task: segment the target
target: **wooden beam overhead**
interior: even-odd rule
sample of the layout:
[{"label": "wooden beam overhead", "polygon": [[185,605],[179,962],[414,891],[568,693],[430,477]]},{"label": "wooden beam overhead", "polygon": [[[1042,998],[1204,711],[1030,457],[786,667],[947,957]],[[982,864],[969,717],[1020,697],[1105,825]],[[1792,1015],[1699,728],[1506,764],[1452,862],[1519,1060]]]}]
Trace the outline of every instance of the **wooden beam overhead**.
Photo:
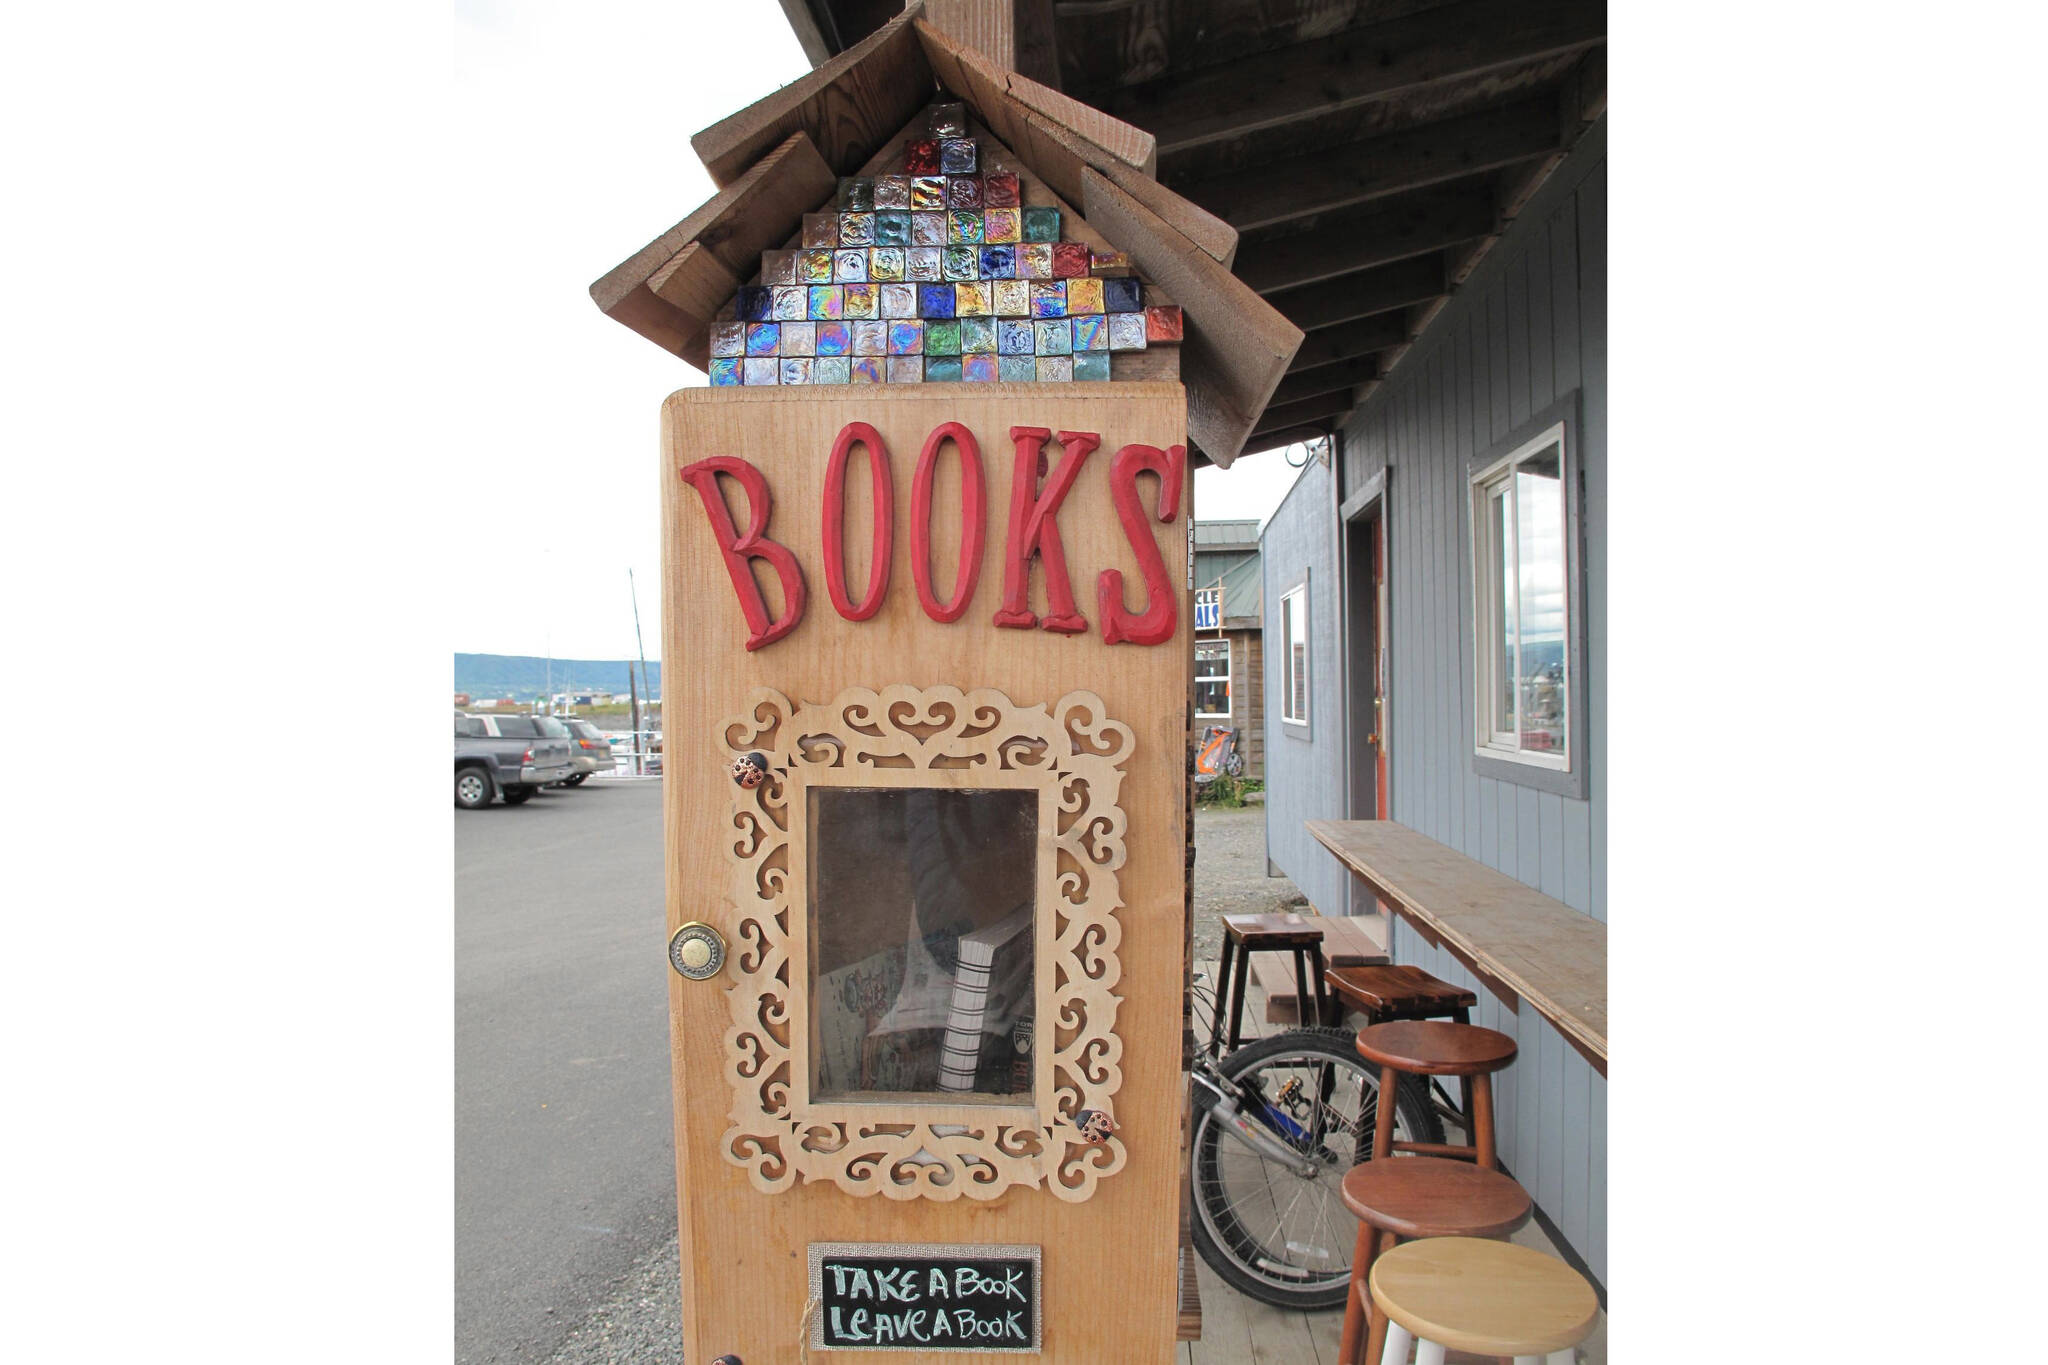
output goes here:
[{"label": "wooden beam overhead", "polygon": [[1489,175],[1371,202],[1361,209],[1323,216],[1311,230],[1241,241],[1235,271],[1239,278],[1262,295],[1292,289],[1440,249],[1493,232],[1498,224],[1496,190]]},{"label": "wooden beam overhead", "polygon": [[814,69],[830,61],[834,49],[822,30],[808,0],[779,0],[780,7],[806,58]]},{"label": "wooden beam overhead", "polygon": [[1254,430],[1260,432],[1277,430],[1338,417],[1350,411],[1355,404],[1349,389],[1340,392],[1330,393],[1269,407]]},{"label": "wooden beam overhead", "polygon": [[1173,76],[1101,96],[1105,111],[1155,132],[1164,155],[1427,85],[1521,63],[1535,57],[1586,48],[1605,40],[1606,0],[1462,0],[1458,3],[1404,15],[1258,55],[1191,76]]},{"label": "wooden beam overhead", "polygon": [[1329,435],[1331,423],[1327,421],[1256,432],[1248,439],[1240,457],[1266,452]]},{"label": "wooden beam overhead", "polygon": [[1503,107],[1369,139],[1309,156],[1187,184],[1179,190],[1244,233],[1508,165],[1556,151],[1562,145],[1556,97],[1541,96]]},{"label": "wooden beam overhead", "polygon": [[1265,300],[1292,323],[1311,331],[1424,302],[1449,292],[1444,263],[1440,254],[1415,257],[1304,288],[1275,293]]},{"label": "wooden beam overhead", "polygon": [[723,187],[737,180],[762,156],[797,130],[807,132],[835,176],[851,174],[931,100],[934,78],[912,25],[923,11],[922,0],[909,0],[902,13],[864,40],[800,79],[694,135],[690,143],[716,184]]},{"label": "wooden beam overhead", "polygon": [[1350,322],[1306,333],[1302,347],[1298,351],[1289,377],[1306,370],[1370,355],[1404,345],[1412,338],[1404,312],[1398,309],[1379,313]]},{"label": "wooden beam overhead", "polygon": [[1294,402],[1321,395],[1340,392],[1348,394],[1357,386],[1379,377],[1380,361],[1376,355],[1368,355],[1332,364],[1306,369],[1292,369],[1276,388],[1268,412],[1275,412]]}]

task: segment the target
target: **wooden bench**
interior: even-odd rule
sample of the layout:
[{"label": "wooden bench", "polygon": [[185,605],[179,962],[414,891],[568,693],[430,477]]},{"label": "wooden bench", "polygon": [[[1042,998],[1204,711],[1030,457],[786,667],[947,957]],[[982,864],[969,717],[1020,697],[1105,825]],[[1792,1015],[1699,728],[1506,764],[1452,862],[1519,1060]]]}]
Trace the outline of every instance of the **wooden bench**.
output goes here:
[{"label": "wooden bench", "polygon": [[[1327,968],[1384,964],[1390,960],[1378,936],[1385,932],[1374,917],[1322,916],[1311,911],[1302,916],[1323,932],[1322,947]],[[1252,955],[1250,973],[1266,996],[1264,1016],[1266,1022],[1294,1027],[1297,1022],[1296,974],[1291,956],[1272,953]],[[1312,981],[1306,993],[1314,997]]]}]

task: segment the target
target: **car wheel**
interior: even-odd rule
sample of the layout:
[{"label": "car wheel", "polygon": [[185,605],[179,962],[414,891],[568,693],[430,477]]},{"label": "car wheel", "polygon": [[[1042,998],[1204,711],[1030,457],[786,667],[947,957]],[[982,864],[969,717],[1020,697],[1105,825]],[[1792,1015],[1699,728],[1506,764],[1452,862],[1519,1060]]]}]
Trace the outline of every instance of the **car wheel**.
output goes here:
[{"label": "car wheel", "polygon": [[538,790],[535,786],[527,785],[511,786],[504,789],[503,798],[506,804],[511,805],[523,804],[533,798]]},{"label": "car wheel", "polygon": [[482,768],[472,766],[457,769],[455,775],[455,805],[463,809],[478,809],[490,805],[494,795],[492,779]]},{"label": "car wheel", "polygon": [[579,785],[590,775],[586,773],[578,773],[566,779],[556,785],[571,787]]}]

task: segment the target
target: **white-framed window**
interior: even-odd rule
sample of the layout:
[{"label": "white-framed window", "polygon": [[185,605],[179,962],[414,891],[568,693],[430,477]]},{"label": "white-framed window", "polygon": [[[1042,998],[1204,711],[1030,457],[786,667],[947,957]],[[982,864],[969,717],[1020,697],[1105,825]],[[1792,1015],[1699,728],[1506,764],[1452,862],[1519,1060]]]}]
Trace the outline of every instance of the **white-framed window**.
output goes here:
[{"label": "white-framed window", "polygon": [[1195,645],[1195,666],[1194,679],[1196,716],[1201,719],[1229,719],[1232,713],[1230,691],[1231,652],[1229,639],[1215,640],[1198,640]]},{"label": "white-framed window", "polygon": [[1309,721],[1309,643],[1308,584],[1305,580],[1282,595],[1280,602],[1280,639],[1282,644],[1281,693],[1283,722],[1306,726]]},{"label": "white-framed window", "polygon": [[1479,756],[1570,773],[1579,737],[1573,733],[1573,635],[1570,540],[1565,423],[1559,421],[1471,475],[1475,653],[1475,751]]}]

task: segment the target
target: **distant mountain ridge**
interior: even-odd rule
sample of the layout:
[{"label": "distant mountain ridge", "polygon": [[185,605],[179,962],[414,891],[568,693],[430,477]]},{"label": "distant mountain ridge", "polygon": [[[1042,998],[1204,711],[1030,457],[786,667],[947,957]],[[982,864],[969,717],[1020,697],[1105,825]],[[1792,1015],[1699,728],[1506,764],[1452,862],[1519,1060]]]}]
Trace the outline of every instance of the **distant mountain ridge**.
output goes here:
[{"label": "distant mountain ridge", "polygon": [[[602,661],[504,655],[455,653],[454,658],[454,691],[477,697],[514,697],[522,701],[547,693],[551,680],[553,692],[582,691],[604,691],[624,696],[628,690],[628,660]],[[660,696],[661,664],[650,659],[647,668],[652,681],[639,683],[641,697]]]}]

